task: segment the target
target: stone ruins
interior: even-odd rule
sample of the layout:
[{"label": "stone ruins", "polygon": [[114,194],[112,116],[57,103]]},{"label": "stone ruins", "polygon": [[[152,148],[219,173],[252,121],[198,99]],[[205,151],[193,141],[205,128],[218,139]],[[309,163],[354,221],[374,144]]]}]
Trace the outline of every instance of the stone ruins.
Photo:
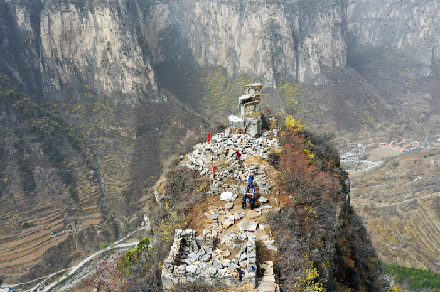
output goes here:
[{"label": "stone ruins", "polygon": [[245,86],[245,95],[239,96],[239,117],[232,115],[228,117],[230,127],[239,129],[244,131],[250,135],[254,136],[261,133],[263,129],[267,123],[265,116],[261,113],[261,98],[262,84],[250,84]]},{"label": "stone ruins", "polygon": [[[232,258],[230,250],[223,250],[216,248],[216,244],[218,235],[215,230],[203,230],[203,232],[198,238],[195,230],[188,229],[183,231],[179,229],[175,231],[174,242],[168,257],[165,261],[162,276],[162,282],[165,288],[170,287],[178,283],[203,283],[218,287],[234,287],[241,288],[246,285],[251,289],[255,288],[256,282],[256,238],[251,236],[235,236],[230,244],[240,247],[240,251]],[[236,278],[237,268],[242,269],[242,279]]]},{"label": "stone ruins", "polygon": [[[259,261],[257,254],[257,243],[266,250],[277,251],[275,243],[266,227],[259,218],[267,212],[280,212],[280,203],[274,190],[275,184],[270,178],[271,166],[266,162],[271,152],[277,152],[280,148],[277,129],[268,131],[263,128],[265,119],[260,109],[261,84],[246,85],[246,95],[240,97],[240,117],[230,117],[230,127],[223,132],[213,135],[211,141],[195,145],[193,152],[180,157],[180,165],[200,172],[201,176],[213,176],[206,196],[214,196],[216,202],[203,211],[208,220],[199,231],[190,229],[184,230],[175,230],[174,242],[168,257],[165,261],[162,272],[162,280],[165,291],[177,284],[206,284],[211,286],[258,292],[279,291],[274,277],[272,261]],[[254,175],[255,196],[256,200],[255,208],[251,211],[248,204],[247,209],[242,209],[241,197],[245,192],[248,176]],[[242,154],[239,160],[233,155],[237,150]],[[235,123],[233,119],[240,119],[242,122]],[[161,201],[161,197],[156,197],[157,202]],[[241,272],[242,276],[241,282],[238,273]]]}]

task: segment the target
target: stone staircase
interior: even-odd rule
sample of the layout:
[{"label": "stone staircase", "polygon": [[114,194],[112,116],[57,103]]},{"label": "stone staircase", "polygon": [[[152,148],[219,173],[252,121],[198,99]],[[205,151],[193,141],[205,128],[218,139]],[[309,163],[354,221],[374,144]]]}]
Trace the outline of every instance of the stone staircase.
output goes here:
[{"label": "stone staircase", "polygon": [[279,286],[276,282],[274,275],[273,268],[273,262],[271,261],[264,261],[263,263],[259,265],[259,269],[264,270],[263,275],[263,277],[257,279],[257,288],[251,291],[252,292],[278,292],[279,290]]}]

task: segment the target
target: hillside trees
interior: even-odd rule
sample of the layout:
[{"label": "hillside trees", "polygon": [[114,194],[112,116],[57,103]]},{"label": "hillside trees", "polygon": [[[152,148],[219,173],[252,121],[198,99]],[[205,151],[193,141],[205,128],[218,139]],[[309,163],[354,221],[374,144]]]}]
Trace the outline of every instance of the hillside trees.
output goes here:
[{"label": "hillside trees", "polygon": [[[374,263],[374,252],[364,230],[360,230],[362,223],[355,220],[359,218],[351,211],[349,221],[344,216],[345,196],[342,192],[342,186],[341,182],[344,178],[344,173],[339,167],[338,153],[326,141],[327,137],[318,136],[307,132],[299,120],[288,117],[285,124],[280,133],[280,142],[283,147],[277,167],[279,171],[279,185],[283,193],[292,200],[278,213],[273,213],[269,219],[271,227],[275,232],[279,248],[276,269],[282,291],[318,291],[324,286],[329,291],[335,291],[338,286],[367,291],[380,291],[376,273],[379,268]],[[358,275],[358,269],[363,269],[367,265],[367,272],[363,275]],[[363,248],[370,253],[370,258],[358,249]],[[347,262],[340,262],[341,257],[347,257]],[[337,243],[341,241],[346,244],[342,247]]]}]

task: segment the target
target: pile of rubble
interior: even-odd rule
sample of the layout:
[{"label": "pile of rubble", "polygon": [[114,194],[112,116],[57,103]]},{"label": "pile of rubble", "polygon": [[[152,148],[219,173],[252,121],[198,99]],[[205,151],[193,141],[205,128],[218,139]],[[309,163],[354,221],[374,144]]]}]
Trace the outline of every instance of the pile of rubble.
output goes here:
[{"label": "pile of rubble", "polygon": [[[256,260],[256,238],[251,236],[237,235],[234,240],[235,244],[241,244],[241,248],[238,254],[231,258],[231,251],[214,248],[214,243],[217,239],[218,233],[214,230],[204,230],[200,237],[196,237],[196,230],[175,230],[174,242],[168,257],[165,261],[162,273],[162,281],[165,289],[169,288],[178,283],[189,284],[206,284],[218,287],[234,287],[241,288],[248,283],[249,288],[255,288],[257,267]],[[242,277],[241,281],[235,275],[239,269],[242,273]]]},{"label": "pile of rubble", "polygon": [[[216,171],[207,195],[218,195],[219,201],[224,201],[224,206],[211,206],[204,213],[211,221],[199,235],[192,229],[175,231],[174,242],[168,257],[165,261],[162,273],[162,280],[165,290],[172,287],[177,283],[190,284],[205,284],[216,287],[229,287],[243,289],[247,291],[275,291],[277,287],[273,273],[272,262],[265,262],[261,265],[264,275],[262,279],[257,279],[257,269],[256,246],[257,234],[261,236],[260,240],[268,249],[276,251],[277,248],[265,229],[265,224],[259,224],[259,217],[265,213],[280,210],[280,202],[272,190],[275,185],[269,178],[270,167],[259,164],[249,158],[256,156],[267,160],[270,152],[278,150],[280,146],[277,137],[277,130],[265,132],[258,139],[246,134],[231,134],[228,130],[213,136],[210,143],[204,143],[196,145],[193,152],[185,156],[181,156],[181,165],[199,171],[201,175],[212,175],[212,166]],[[254,210],[241,210],[241,200],[237,200],[244,194],[248,178],[252,173],[257,202]],[[242,154],[240,163],[232,154],[237,151]],[[240,270],[242,277],[241,282],[237,274]],[[255,288],[259,280],[259,288]]]},{"label": "pile of rubble", "polygon": [[232,164],[236,161],[232,154],[236,151],[238,151],[242,154],[241,159],[245,161],[248,157],[259,156],[264,159],[268,158],[269,151],[279,149],[279,142],[277,138],[269,138],[271,135],[276,136],[278,132],[276,129],[268,132],[264,132],[259,139],[247,134],[232,134],[227,130],[212,137],[211,142],[202,143],[194,146],[194,151],[187,155],[187,159],[181,162],[181,165],[184,165],[191,169],[194,169],[200,171],[202,176],[203,175],[211,174],[211,163],[218,161],[223,161],[227,164]]}]

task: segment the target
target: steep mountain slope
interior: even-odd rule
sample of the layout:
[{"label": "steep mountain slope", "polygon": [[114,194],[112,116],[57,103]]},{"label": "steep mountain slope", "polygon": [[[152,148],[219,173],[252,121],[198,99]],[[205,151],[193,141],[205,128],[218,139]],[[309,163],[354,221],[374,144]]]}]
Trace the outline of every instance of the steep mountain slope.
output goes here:
[{"label": "steep mountain slope", "polygon": [[[342,137],[349,131],[353,137],[372,133],[381,137],[394,137],[393,124],[402,124],[399,131],[423,135],[426,124],[435,132],[438,119],[438,36],[437,3],[433,1],[348,1],[344,0],[318,1],[212,1],[68,0],[58,1],[0,0],[0,70],[2,77],[1,140],[1,200],[7,213],[1,226],[7,234],[30,234],[40,229],[22,229],[23,223],[34,221],[46,231],[60,225],[60,216],[67,216],[64,225],[80,217],[88,225],[100,224],[109,230],[106,238],[92,237],[89,248],[96,248],[98,241],[116,237],[138,223],[141,208],[138,204],[146,188],[154,184],[167,161],[188,129],[206,128],[234,110],[244,84],[260,81],[266,85],[264,104],[275,111],[284,110],[297,113],[314,128],[335,131]],[[15,260],[23,253],[12,244],[3,262]],[[31,212],[24,219],[16,220],[23,210]],[[59,239],[51,239],[44,243],[45,248]],[[6,235],[5,243],[12,243],[14,238]],[[70,216],[70,208],[77,210]]]},{"label": "steep mountain slope", "polygon": [[[0,199],[2,255],[0,261],[5,282],[33,279],[64,267],[99,247],[100,243],[118,239],[125,233],[139,225],[143,206],[138,202],[145,194],[145,189],[153,185],[161,173],[162,163],[174,153],[181,137],[188,128],[198,127],[205,123],[172,98],[165,102],[142,107],[114,106],[109,102],[86,91],[88,101],[74,104],[47,104],[43,107],[36,104],[31,97],[20,92],[3,74],[0,80],[2,118],[1,123]],[[50,232],[58,227],[69,228],[73,229],[55,237],[50,237]]]}]

